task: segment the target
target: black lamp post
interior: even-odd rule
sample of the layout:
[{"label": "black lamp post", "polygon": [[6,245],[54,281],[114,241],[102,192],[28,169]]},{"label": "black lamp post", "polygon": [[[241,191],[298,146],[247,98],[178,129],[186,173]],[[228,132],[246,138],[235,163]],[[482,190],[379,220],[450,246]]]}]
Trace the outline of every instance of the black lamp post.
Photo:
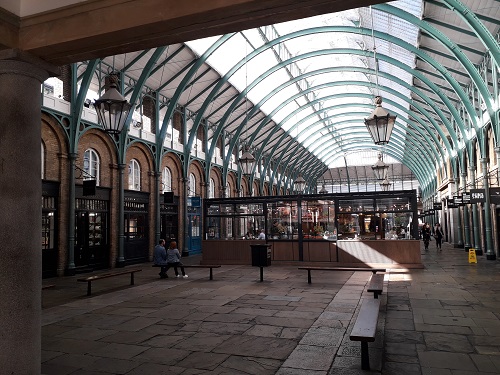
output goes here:
[{"label": "black lamp post", "polygon": [[99,99],[95,100],[94,105],[98,116],[99,122],[103,127],[105,132],[112,134],[120,134],[123,128],[128,115],[132,107],[132,106],[120,93],[117,89],[116,83],[112,82],[109,88]]},{"label": "black lamp post", "polygon": [[382,100],[381,96],[376,96],[375,99],[376,108],[375,108],[370,117],[364,120],[366,126],[375,144],[379,145],[383,145],[388,143],[390,139],[395,122],[397,116],[391,115],[382,106]]}]

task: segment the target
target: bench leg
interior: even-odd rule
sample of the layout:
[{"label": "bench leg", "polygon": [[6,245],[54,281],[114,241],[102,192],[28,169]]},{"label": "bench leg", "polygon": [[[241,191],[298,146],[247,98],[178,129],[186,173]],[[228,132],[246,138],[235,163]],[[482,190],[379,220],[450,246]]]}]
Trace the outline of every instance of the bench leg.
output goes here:
[{"label": "bench leg", "polygon": [[129,285],[134,285],[134,272],[131,272],[131,284]]},{"label": "bench leg", "polygon": [[212,269],[213,271],[212,267],[210,267],[209,280],[213,280],[213,274]]},{"label": "bench leg", "polygon": [[374,298],[377,299],[378,299],[379,292],[378,294],[378,292],[374,292]]},{"label": "bench leg", "polygon": [[263,282],[263,267],[260,267],[260,282]]},{"label": "bench leg", "polygon": [[311,284],[311,270],[308,270],[308,284]]},{"label": "bench leg", "polygon": [[361,344],[361,368],[364,370],[370,370],[369,357],[368,347],[368,343],[364,341],[362,341]]},{"label": "bench leg", "polygon": [[91,294],[91,281],[88,281],[87,292],[87,296],[90,296]]}]

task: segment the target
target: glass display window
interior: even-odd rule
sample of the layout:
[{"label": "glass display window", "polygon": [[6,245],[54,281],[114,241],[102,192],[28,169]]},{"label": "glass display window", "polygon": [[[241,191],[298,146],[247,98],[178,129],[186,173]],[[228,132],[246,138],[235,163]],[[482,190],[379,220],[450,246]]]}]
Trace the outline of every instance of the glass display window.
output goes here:
[{"label": "glass display window", "polygon": [[411,211],[411,204],[409,197],[403,197],[392,197],[376,198],[376,211],[389,212],[396,212]]},{"label": "glass display window", "polygon": [[279,201],[281,202],[273,202],[268,205],[268,233],[266,234],[267,238],[274,239],[298,239],[298,214],[297,203],[294,201],[285,202]]},{"label": "glass display window", "polygon": [[329,240],[336,240],[337,232],[335,224],[335,204],[333,200],[316,200],[312,201],[306,201],[302,202],[301,213],[302,231],[304,239]]},{"label": "glass display window", "polygon": [[370,198],[367,199],[360,198],[356,199],[339,199],[339,213],[346,212],[367,212],[374,211],[374,200]]}]

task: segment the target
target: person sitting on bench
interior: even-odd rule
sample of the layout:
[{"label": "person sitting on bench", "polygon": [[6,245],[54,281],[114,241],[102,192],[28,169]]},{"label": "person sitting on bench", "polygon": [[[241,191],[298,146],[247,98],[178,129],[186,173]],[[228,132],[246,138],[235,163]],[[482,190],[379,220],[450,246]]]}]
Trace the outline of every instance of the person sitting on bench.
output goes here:
[{"label": "person sitting on bench", "polygon": [[180,277],[177,266],[178,267],[180,267],[182,274],[183,278],[189,278],[186,274],[182,263],[180,262],[181,256],[178,249],[177,248],[177,243],[174,241],[172,241],[167,251],[167,267],[165,273],[167,272],[170,267],[174,267],[174,270],[176,277]]},{"label": "person sitting on bench", "polygon": [[165,241],[164,239],[160,239],[158,245],[155,246],[154,251],[153,258],[154,264],[155,266],[159,266],[161,267],[159,275],[160,275],[160,278],[166,278],[168,277],[166,273],[167,269],[167,253],[165,247]]}]

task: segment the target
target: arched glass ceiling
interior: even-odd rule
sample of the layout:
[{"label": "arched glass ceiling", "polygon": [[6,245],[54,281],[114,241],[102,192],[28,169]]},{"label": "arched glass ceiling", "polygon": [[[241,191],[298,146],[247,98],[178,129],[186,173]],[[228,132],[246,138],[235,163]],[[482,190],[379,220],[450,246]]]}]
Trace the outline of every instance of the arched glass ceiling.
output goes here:
[{"label": "arched glass ceiling", "polygon": [[[373,36],[341,32],[314,33],[289,39],[251,58],[246,56],[270,41],[304,29],[334,26],[357,26],[394,35],[415,46],[417,46],[419,28],[393,15],[370,8],[362,8],[243,31],[230,39],[208,58],[207,62],[224,77],[240,60],[246,63],[229,78],[229,82],[241,92],[256,80],[260,81],[245,94],[252,103],[258,103],[278,86],[299,78],[295,83],[287,85],[263,103],[260,109],[266,116],[272,113],[272,120],[296,139],[329,167],[336,164],[336,158],[320,149],[319,144],[332,144],[342,149],[343,143],[348,143],[355,128],[364,133],[367,143],[371,142],[368,132],[364,129],[363,118],[369,116],[373,108],[372,96],[381,94],[384,99],[384,108],[398,115],[401,125],[406,126],[407,115],[389,103],[393,102],[409,110],[408,101],[384,91],[384,86],[410,98],[410,90],[383,76],[383,72],[392,75],[411,85],[412,74],[380,59],[373,59],[373,52],[390,56],[412,68],[416,67],[414,54],[385,40]],[[405,0],[390,3],[420,18],[423,6],[420,1]],[[198,55],[202,55],[219,37],[213,37],[185,43]],[[354,49],[367,52],[356,56],[348,53],[337,53],[313,54],[317,51]],[[242,134],[244,138],[256,131],[257,121],[248,121]],[[249,112],[248,104],[234,111],[228,122]],[[290,58],[310,53],[313,55],[287,64]],[[262,76],[277,64],[281,68],[266,76]],[[366,94],[362,97],[341,96],[345,93]],[[319,87],[306,93],[308,87]],[[295,96],[295,99],[283,105],[290,98]],[[352,82],[366,82],[363,86]],[[367,68],[371,70],[362,72],[360,68]],[[335,67],[339,69],[330,71],[326,70]]]}]

